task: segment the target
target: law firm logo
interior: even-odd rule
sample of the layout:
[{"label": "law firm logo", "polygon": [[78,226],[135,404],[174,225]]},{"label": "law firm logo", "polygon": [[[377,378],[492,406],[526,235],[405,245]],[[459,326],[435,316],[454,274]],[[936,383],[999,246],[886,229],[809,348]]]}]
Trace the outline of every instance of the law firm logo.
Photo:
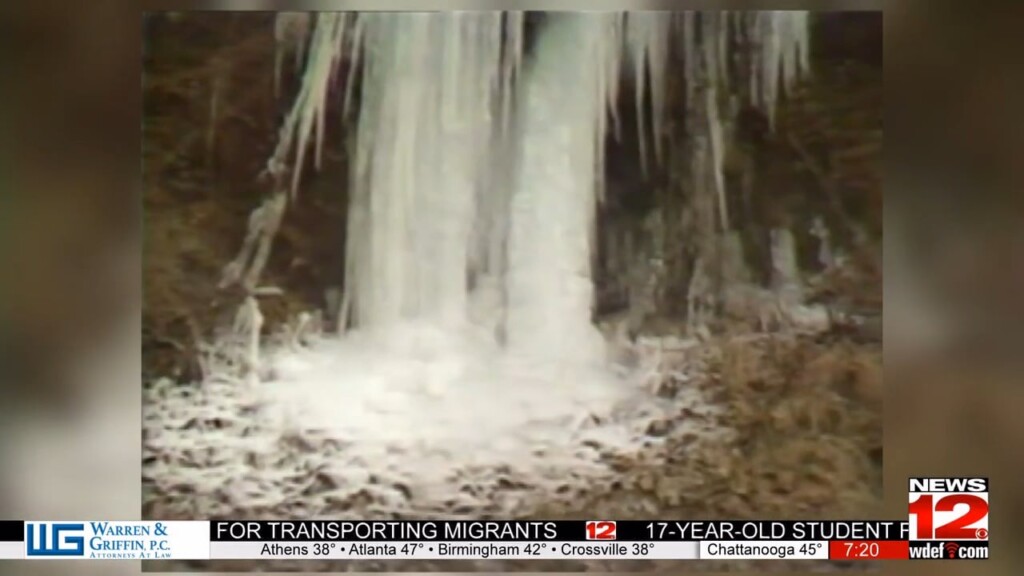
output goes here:
[{"label": "law firm logo", "polygon": [[79,557],[84,555],[84,539],[85,525],[81,523],[34,522],[26,522],[25,527],[26,557]]},{"label": "law firm logo", "polygon": [[988,541],[989,518],[988,478],[909,478],[909,515],[910,540],[927,541]]}]

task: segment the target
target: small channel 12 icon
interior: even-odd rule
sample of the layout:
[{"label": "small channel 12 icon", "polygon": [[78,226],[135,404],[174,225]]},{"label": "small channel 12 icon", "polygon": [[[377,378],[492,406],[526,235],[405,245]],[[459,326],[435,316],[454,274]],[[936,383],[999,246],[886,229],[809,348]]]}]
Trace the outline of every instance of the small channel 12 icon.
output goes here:
[{"label": "small channel 12 icon", "polygon": [[987,541],[989,534],[989,514],[988,478],[975,477],[965,478],[940,477],[936,478],[909,478],[909,540],[941,540],[945,541],[960,540]]},{"label": "small channel 12 icon", "polygon": [[616,521],[586,521],[586,540],[616,540]]}]

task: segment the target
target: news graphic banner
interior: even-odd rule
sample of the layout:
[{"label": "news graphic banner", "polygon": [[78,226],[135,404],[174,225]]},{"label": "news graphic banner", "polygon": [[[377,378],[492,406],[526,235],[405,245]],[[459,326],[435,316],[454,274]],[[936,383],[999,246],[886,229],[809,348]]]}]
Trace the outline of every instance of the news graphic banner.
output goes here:
[{"label": "news graphic banner", "polygon": [[780,559],[837,560],[979,559],[988,558],[988,480],[984,478],[910,478],[908,521],[664,521],[660,520],[522,521],[123,521],[0,521],[0,559],[261,560],[426,560],[591,559],[614,560]]},{"label": "news graphic banner", "polygon": [[[51,559],[266,559],[353,560],[478,559],[623,559],[678,560],[711,559],[830,559],[838,553],[844,558],[873,554],[873,558],[906,558],[907,522],[892,521],[809,522],[805,521],[599,521],[278,521],[4,522],[4,558]],[[855,550],[836,548],[836,543],[870,543],[874,546]]]},{"label": "news graphic banner", "polygon": [[19,522],[2,523],[2,557],[22,559],[266,559],[353,560],[478,559],[647,559],[651,560],[744,559],[781,559],[852,560],[908,559],[909,523],[898,521],[711,521],[328,521],[52,522]]}]

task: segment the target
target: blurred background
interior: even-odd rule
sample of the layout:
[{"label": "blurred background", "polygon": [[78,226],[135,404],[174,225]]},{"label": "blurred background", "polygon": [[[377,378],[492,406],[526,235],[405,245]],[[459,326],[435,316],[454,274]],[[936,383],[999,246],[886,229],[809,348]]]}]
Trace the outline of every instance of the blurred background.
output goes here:
[{"label": "blurred background", "polygon": [[[0,119],[6,137],[0,146],[0,229],[5,234],[0,379],[0,516],[15,518],[133,518],[139,514],[140,253],[140,13],[131,7],[100,1],[86,5],[7,4],[0,9],[0,36],[17,49],[4,51],[7,62]],[[885,28],[887,153],[885,195],[886,490],[893,518],[905,515],[904,491],[907,475],[984,475],[993,478],[993,559],[986,563],[906,564],[886,567],[900,573],[957,574],[1009,574],[1024,558],[1011,544],[1024,538],[1024,487],[1019,480],[1024,472],[1024,391],[1020,351],[1024,348],[1024,247],[1020,152],[1024,147],[1024,119],[1018,103],[1024,79],[1014,25],[1024,14],[1024,6],[1013,3],[966,4],[940,0],[890,3],[886,8]],[[88,563],[76,573],[135,573],[134,564]],[[33,564],[33,573],[64,573],[68,565]]]}]

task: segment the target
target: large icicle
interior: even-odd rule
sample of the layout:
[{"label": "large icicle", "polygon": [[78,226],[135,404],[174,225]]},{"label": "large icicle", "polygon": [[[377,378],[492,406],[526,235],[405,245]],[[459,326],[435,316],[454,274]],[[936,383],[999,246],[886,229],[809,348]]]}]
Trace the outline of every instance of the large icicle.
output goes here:
[{"label": "large icicle", "polygon": [[603,339],[590,321],[594,286],[591,279],[590,234],[595,207],[596,145],[599,135],[599,115],[606,114],[606,91],[602,91],[602,72],[608,69],[607,55],[617,37],[609,32],[619,15],[551,13],[539,36],[532,64],[524,71],[519,114],[520,130],[519,164],[510,228],[507,329],[508,344],[513,351],[551,361],[588,363],[603,360]]},{"label": "large icicle", "polygon": [[364,58],[364,92],[357,139],[358,160],[352,184],[355,201],[350,212],[349,271],[355,275],[349,286],[354,321],[363,326],[385,325],[406,318],[433,316],[458,323],[465,318],[467,301],[466,275],[478,189],[487,173],[497,94],[503,77],[502,58],[501,13],[437,13],[429,14],[363,14],[367,49]]},{"label": "large icicle", "polygon": [[363,95],[356,136],[356,157],[352,172],[346,269],[347,284],[342,316],[364,326],[385,324],[404,318],[434,315],[458,322],[464,317],[466,305],[466,274],[472,241],[493,243],[494,236],[471,237],[472,226],[480,212],[478,195],[490,165],[490,152],[497,115],[507,124],[511,109],[508,95],[522,49],[522,13],[377,14],[321,13],[316,17],[302,86],[284,126],[271,168],[279,169],[287,152],[294,151],[293,191],[298,182],[310,142],[315,137],[317,164],[323,135],[323,120],[328,88],[346,51],[353,61],[345,87],[344,108],[350,104],[356,60],[362,59]]}]

